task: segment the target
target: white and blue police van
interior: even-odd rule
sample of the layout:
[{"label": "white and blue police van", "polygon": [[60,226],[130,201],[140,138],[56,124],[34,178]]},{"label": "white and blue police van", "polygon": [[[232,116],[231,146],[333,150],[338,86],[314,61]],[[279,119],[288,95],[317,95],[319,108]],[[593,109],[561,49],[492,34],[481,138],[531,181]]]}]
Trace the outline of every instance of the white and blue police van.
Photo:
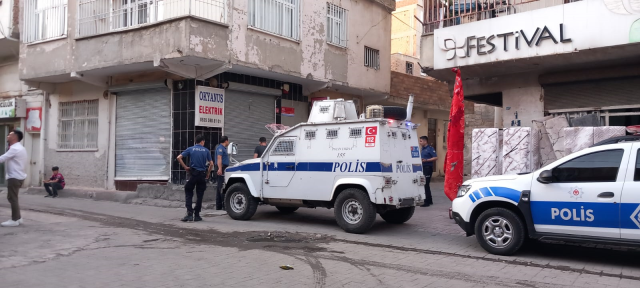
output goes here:
[{"label": "white and blue police van", "polygon": [[350,233],[363,233],[369,230],[378,214],[389,223],[403,224],[412,217],[416,206],[424,203],[423,192],[425,183],[418,146],[417,125],[410,122],[412,96],[408,108],[396,107],[369,106],[364,114],[358,117],[353,102],[340,99],[314,102],[308,121],[290,128],[267,125],[275,134],[261,158],[247,160],[225,170],[225,208],[230,217],[237,220],[249,220],[256,212],[257,206],[261,203],[274,206],[283,213],[293,213],[300,207],[314,208],[318,207],[333,208],[336,219],[340,227]]},{"label": "white and blue police van", "polygon": [[477,240],[484,249],[492,254],[511,255],[520,249],[526,238],[560,241],[631,245],[640,245],[640,142],[629,142],[598,144],[560,159],[532,173],[517,175],[503,175],[474,179],[464,182],[452,204],[452,215],[457,224],[465,231],[468,236],[476,235]]}]

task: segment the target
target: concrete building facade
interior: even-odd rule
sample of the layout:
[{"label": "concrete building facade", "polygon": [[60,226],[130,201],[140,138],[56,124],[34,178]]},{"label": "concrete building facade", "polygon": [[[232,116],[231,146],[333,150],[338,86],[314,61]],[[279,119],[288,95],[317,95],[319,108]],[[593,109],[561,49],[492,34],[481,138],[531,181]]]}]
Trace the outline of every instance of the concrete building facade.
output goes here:
[{"label": "concrete building facade", "polygon": [[[390,92],[390,47],[391,13],[394,9],[394,1],[384,1],[219,0],[204,2],[179,0],[139,1],[135,4],[122,4],[111,1],[57,0],[31,0],[21,2],[20,16],[23,35],[20,42],[19,77],[30,86],[47,91],[44,152],[47,169],[54,165],[61,166],[70,186],[134,191],[142,183],[181,185],[186,181],[186,172],[176,163],[175,156],[192,143],[196,134],[203,134],[212,150],[223,133],[240,145],[240,159],[250,157],[259,137],[271,136],[263,125],[274,123],[293,125],[306,120],[312,99],[340,98],[354,99],[362,110],[367,103],[384,98]],[[205,88],[222,89],[224,96],[224,123],[217,126],[197,125],[196,95]],[[46,7],[49,21],[38,20],[42,10],[33,7]]]}]

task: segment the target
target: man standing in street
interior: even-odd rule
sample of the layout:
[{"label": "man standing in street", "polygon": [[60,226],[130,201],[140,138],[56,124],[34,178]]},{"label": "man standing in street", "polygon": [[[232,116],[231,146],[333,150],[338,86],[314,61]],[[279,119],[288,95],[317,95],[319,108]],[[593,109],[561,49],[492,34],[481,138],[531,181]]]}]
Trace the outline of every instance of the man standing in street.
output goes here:
[{"label": "man standing in street", "polygon": [[[203,198],[206,187],[206,181],[209,177],[213,165],[210,150],[204,147],[205,143],[204,137],[202,135],[198,135],[195,139],[196,144],[194,146],[190,147],[177,157],[177,159],[182,167],[191,174],[191,176],[185,186],[185,205],[187,209],[187,214],[182,220],[183,222],[192,221],[203,221],[199,214],[202,207]],[[192,207],[192,202],[194,187],[195,187],[197,196],[195,208]],[[188,168],[183,161],[183,157],[189,157],[190,163]]]},{"label": "man standing in street", "polygon": [[216,146],[215,150],[215,154],[217,169],[217,178],[216,201],[216,210],[224,210],[224,204],[222,194],[222,189],[225,181],[224,177],[225,169],[229,166],[230,162],[228,153],[227,148],[229,145],[229,140],[227,136],[222,136],[220,140],[220,144]]},{"label": "man standing in street", "polygon": [[420,136],[419,143],[422,148],[421,154],[423,173],[426,179],[425,190],[425,199],[424,204],[420,207],[428,207],[433,205],[432,195],[430,188],[430,183],[433,171],[434,163],[437,159],[437,155],[434,148],[428,144],[428,136]]},{"label": "man standing in street", "polygon": [[23,223],[20,212],[18,197],[19,190],[27,176],[26,171],[26,164],[28,160],[27,153],[25,149],[20,142],[23,138],[23,133],[15,128],[7,137],[8,144],[10,145],[10,149],[0,157],[0,163],[6,163],[6,175],[8,192],[7,199],[11,206],[12,215],[12,219],[2,223],[0,225],[4,227],[13,227],[18,226]]},{"label": "man standing in street", "polygon": [[260,158],[263,154],[265,150],[267,145],[267,141],[265,137],[260,137],[259,142],[259,146],[256,147],[254,151],[254,159],[256,158]]}]

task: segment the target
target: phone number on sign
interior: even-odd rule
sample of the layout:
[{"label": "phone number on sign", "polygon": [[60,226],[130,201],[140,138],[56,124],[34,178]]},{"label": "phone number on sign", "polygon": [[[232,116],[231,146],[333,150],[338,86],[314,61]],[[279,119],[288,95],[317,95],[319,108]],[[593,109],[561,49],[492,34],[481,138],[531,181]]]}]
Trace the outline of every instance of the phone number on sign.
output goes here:
[{"label": "phone number on sign", "polygon": [[222,120],[218,119],[204,118],[200,118],[200,122],[203,123],[209,123],[218,124],[222,124]]}]

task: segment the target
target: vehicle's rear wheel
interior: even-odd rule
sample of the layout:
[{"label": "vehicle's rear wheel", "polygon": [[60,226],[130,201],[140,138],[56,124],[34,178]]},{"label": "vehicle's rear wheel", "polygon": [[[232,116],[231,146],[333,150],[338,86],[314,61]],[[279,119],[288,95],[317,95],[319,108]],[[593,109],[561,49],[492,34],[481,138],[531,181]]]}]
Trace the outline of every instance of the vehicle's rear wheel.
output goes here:
[{"label": "vehicle's rear wheel", "polygon": [[370,200],[366,192],[357,188],[349,188],[341,192],[336,199],[334,207],[334,212],[337,223],[345,232],[359,234],[364,233],[370,229],[374,222],[376,217],[376,210],[374,205]]},{"label": "vehicle's rear wheel", "polygon": [[415,209],[415,207],[405,207],[407,208],[402,208],[393,210],[389,210],[379,215],[387,222],[393,224],[402,224],[406,222],[411,219],[414,213]]},{"label": "vehicle's rear wheel", "polygon": [[247,186],[243,183],[235,183],[226,191],[225,198],[225,207],[228,214],[232,219],[239,220],[249,220],[255,213],[257,209],[258,204],[258,200],[252,196]]},{"label": "vehicle's rear wheel", "polygon": [[276,206],[276,207],[281,213],[285,214],[289,214],[293,213],[299,209],[299,207],[288,207]]},{"label": "vehicle's rear wheel", "polygon": [[485,211],[480,215],[475,224],[475,231],[476,237],[481,246],[487,251],[492,254],[501,255],[511,255],[517,252],[523,244],[526,236],[524,224],[518,215],[508,209],[502,208],[492,208]]}]

